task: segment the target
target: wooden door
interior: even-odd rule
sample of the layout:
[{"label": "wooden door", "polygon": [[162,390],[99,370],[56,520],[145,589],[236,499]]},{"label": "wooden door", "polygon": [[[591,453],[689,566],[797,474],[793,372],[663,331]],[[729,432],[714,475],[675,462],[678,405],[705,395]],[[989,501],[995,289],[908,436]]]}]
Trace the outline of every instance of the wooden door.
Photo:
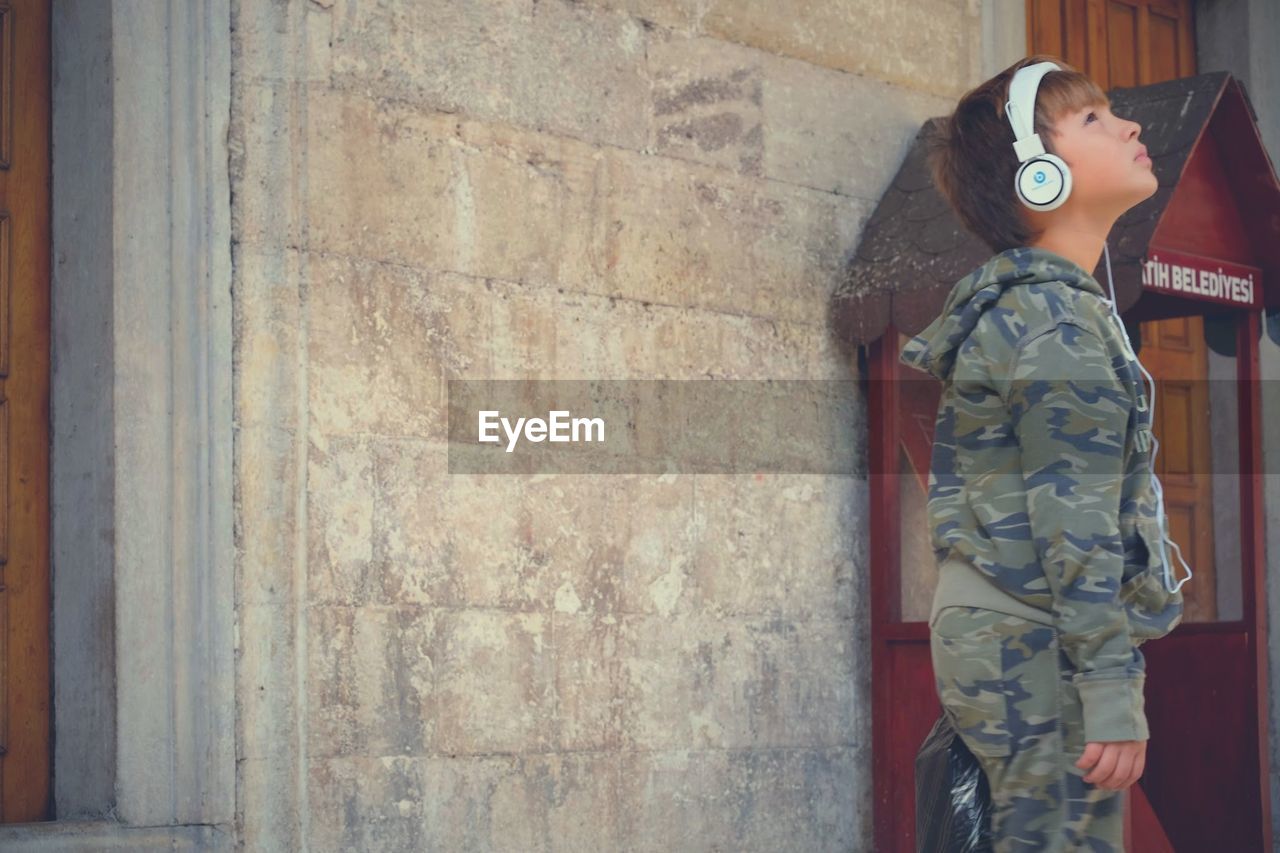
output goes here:
[{"label": "wooden door", "polygon": [[1049,53],[1086,72],[1104,89],[1149,84],[1196,74],[1193,7],[1190,0],[1027,0],[1027,53]]},{"label": "wooden door", "polygon": [[0,822],[42,821],[51,818],[51,724],[49,506],[50,294],[50,4],[51,0],[0,0],[0,508],[0,710]]},{"label": "wooden door", "polygon": [[[1153,414],[1153,426],[1158,442],[1155,468],[1162,484],[1170,537],[1178,544],[1187,563],[1193,567],[1193,580],[1183,588],[1185,603],[1184,622],[1211,622],[1219,619],[1217,569],[1215,558],[1214,495],[1212,487],[1211,430],[1209,411],[1208,353],[1202,316],[1187,316],[1141,323],[1140,361],[1156,380],[1156,402]],[[1185,575],[1180,566],[1175,566],[1177,578]]]}]

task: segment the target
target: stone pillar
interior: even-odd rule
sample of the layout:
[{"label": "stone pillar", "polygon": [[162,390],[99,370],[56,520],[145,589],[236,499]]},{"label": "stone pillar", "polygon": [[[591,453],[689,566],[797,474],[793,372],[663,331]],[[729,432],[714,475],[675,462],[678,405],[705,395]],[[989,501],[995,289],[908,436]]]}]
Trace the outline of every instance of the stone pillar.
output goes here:
[{"label": "stone pillar", "polygon": [[230,0],[60,0],[53,4],[53,228],[52,521],[56,817],[55,821],[0,827],[0,847],[9,850],[230,848],[235,817],[234,578],[232,467],[230,199],[227,136],[230,107]]}]

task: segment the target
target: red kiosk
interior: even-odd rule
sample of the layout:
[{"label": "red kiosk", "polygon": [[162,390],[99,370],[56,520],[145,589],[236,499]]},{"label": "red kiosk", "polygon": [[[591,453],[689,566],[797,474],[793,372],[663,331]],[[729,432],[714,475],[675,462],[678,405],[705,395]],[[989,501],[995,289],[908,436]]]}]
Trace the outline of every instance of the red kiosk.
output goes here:
[{"label": "red kiosk", "polygon": [[[1169,531],[1195,575],[1184,587],[1185,619],[1170,635],[1142,646],[1147,661],[1146,706],[1151,736],[1144,776],[1126,795],[1126,849],[1138,853],[1167,850],[1270,850],[1267,634],[1258,343],[1264,327],[1274,337],[1280,298],[1280,183],[1257,130],[1256,116],[1242,85],[1225,71],[1110,92],[1114,113],[1140,122],[1160,189],[1119,221],[1108,239],[1118,305],[1142,362],[1157,380],[1157,470],[1164,488]],[[914,850],[914,759],[917,748],[941,711],[933,686],[927,617],[937,574],[924,514],[938,383],[897,361],[902,344],[936,317],[954,282],[991,257],[987,247],[962,228],[929,179],[924,143],[940,119],[927,121],[867,225],[845,286],[834,296],[833,324],[843,346],[858,346],[868,403],[868,462],[871,490],[871,579],[875,849],[884,853]],[[1102,261],[1093,276],[1106,285]]]}]

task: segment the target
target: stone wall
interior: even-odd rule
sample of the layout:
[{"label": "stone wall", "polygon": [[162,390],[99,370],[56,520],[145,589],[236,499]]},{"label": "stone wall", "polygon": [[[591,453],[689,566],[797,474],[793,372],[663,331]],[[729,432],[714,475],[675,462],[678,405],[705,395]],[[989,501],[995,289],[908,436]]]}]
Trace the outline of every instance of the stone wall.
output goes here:
[{"label": "stone wall", "polygon": [[978,80],[982,63],[978,3],[931,0],[825,3],[695,0],[233,1],[231,157],[235,355],[238,822],[246,849],[561,850],[868,850],[871,841],[866,478],[813,475],[449,476],[443,418],[447,378],[852,378],[827,329],[828,300],[865,221],[919,126]]}]

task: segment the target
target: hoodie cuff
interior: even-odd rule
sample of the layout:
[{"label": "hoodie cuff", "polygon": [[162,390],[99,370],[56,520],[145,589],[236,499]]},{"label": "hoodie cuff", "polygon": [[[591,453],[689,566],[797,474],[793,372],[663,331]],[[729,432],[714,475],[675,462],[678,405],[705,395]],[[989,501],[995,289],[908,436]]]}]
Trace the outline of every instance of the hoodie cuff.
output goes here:
[{"label": "hoodie cuff", "polygon": [[1130,677],[1111,677],[1082,679],[1079,672],[1072,676],[1082,702],[1086,742],[1100,742],[1150,739],[1144,706],[1144,693],[1145,673]]}]

